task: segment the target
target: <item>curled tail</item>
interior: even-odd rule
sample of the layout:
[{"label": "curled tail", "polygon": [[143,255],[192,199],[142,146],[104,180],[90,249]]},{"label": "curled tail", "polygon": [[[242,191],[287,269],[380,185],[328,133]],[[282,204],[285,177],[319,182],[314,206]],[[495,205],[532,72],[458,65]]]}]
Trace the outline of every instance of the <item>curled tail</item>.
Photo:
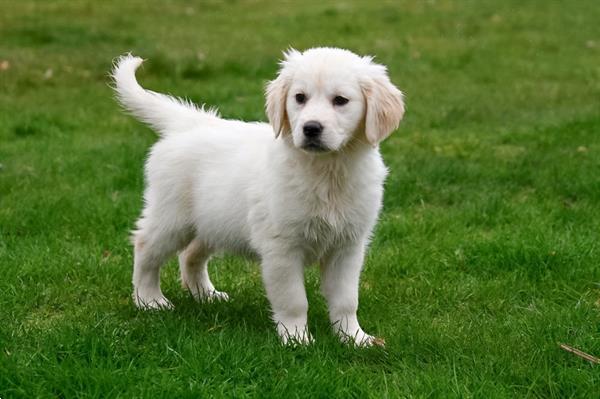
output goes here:
[{"label": "curled tail", "polygon": [[205,111],[188,101],[144,89],[138,83],[135,76],[135,72],[142,63],[142,59],[129,54],[120,57],[116,60],[111,75],[115,85],[115,89],[119,102],[136,117],[158,131],[162,137],[175,131],[187,130],[201,123],[205,123],[218,118],[216,111],[212,110]]}]

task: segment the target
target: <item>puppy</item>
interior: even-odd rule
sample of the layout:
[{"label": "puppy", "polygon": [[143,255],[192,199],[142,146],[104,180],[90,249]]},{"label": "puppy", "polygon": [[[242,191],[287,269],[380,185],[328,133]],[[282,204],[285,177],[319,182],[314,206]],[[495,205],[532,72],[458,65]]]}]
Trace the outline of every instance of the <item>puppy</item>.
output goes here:
[{"label": "puppy", "polygon": [[362,330],[357,319],[359,280],[366,249],[382,203],[383,183],[387,172],[377,145],[397,128],[404,112],[403,95],[389,80],[384,66],[374,63],[371,57],[361,57],[347,50],[332,48],[314,48],[301,53],[295,50],[286,51],[278,76],[266,87],[266,112],[271,124],[221,119],[214,110],[206,110],[189,102],[143,89],[136,81],[135,72],[143,60],[129,55],[118,58],[112,74],[118,99],[129,112],[155,129],[161,138],[152,148],[145,170],[144,208],[134,233],[133,300],[141,309],[172,308],[160,289],[159,269],[167,259],[178,252],[182,284],[199,300],[228,300],[227,294],[216,290],[208,276],[207,263],[212,254],[226,251],[256,257],[261,261],[262,276],[278,333],[283,342],[309,343],[312,339],[307,330],[307,302],[303,275],[305,266],[316,263],[320,264],[322,293],[327,300],[330,320],[335,331],[344,342],[367,346],[380,342]]}]

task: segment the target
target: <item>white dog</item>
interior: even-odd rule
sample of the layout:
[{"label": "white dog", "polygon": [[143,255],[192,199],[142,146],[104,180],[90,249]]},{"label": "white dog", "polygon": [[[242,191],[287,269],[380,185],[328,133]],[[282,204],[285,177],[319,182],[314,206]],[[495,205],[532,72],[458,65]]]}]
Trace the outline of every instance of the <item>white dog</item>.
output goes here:
[{"label": "white dog", "polygon": [[403,95],[389,80],[384,66],[346,50],[330,48],[314,48],[301,53],[294,50],[287,51],[277,78],[269,83],[266,92],[266,111],[271,125],[222,119],[213,111],[207,111],[182,100],[143,89],[136,81],[135,72],[143,60],[128,54],[117,61],[113,74],[118,99],[132,114],[157,130],[161,138],[154,146],[146,164],[145,206],[134,233],[133,299],[138,307],[146,309],[173,307],[160,290],[159,269],[168,258],[179,251],[182,284],[199,300],[228,299],[227,294],[215,290],[207,271],[207,263],[212,253],[226,251],[258,257],[261,262],[263,280],[279,335],[283,341],[306,343],[312,340],[307,330],[307,302],[303,275],[305,266],[318,262],[321,269],[322,291],[328,303],[330,321],[342,340],[360,345],[371,345],[380,341],[362,331],[357,319],[359,279],[366,249],[381,206],[386,171],[377,145],[397,128],[404,112]]}]

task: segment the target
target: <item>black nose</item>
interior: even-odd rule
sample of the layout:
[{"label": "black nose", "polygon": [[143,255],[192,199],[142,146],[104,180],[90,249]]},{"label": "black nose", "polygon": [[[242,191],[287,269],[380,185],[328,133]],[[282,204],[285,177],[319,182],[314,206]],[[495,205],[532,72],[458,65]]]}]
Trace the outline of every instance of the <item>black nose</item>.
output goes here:
[{"label": "black nose", "polygon": [[323,127],[320,122],[314,121],[309,121],[305,123],[303,127],[303,131],[306,137],[312,138],[316,138],[317,137],[322,133]]}]

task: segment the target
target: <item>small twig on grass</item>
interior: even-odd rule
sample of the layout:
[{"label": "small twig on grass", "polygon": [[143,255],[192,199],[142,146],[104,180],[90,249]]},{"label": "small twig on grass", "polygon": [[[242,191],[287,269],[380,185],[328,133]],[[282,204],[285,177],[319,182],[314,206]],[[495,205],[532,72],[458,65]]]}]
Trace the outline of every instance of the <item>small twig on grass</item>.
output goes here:
[{"label": "small twig on grass", "polygon": [[565,344],[559,343],[560,348],[577,356],[596,364],[600,364],[600,359],[596,357],[577,349]]}]

